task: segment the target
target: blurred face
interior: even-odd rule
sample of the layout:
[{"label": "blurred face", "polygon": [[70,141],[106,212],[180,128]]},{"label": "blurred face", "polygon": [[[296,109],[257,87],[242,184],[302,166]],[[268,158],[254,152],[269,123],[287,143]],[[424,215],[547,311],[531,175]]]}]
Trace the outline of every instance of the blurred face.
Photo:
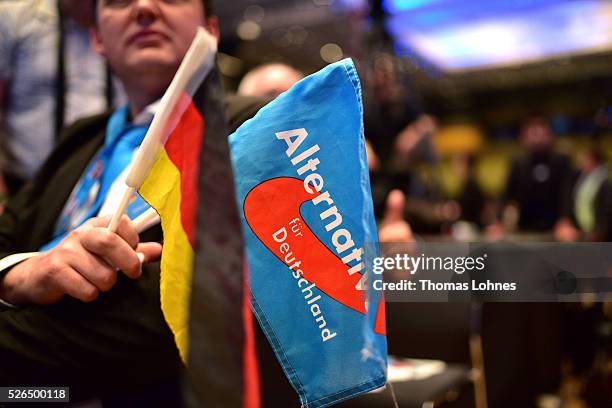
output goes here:
[{"label": "blurred face", "polygon": [[553,137],[550,127],[546,121],[541,119],[531,119],[524,128],[521,135],[524,143],[530,151],[545,151],[552,145]]},{"label": "blurred face", "polygon": [[93,34],[94,45],[99,53],[107,58],[116,74],[122,79],[133,77],[142,74],[150,75],[158,73],[160,82],[169,83],[191,43],[199,26],[203,26],[212,34],[219,37],[215,18],[205,18],[202,0],[98,0],[97,9],[97,24]]},{"label": "blurred face", "polygon": [[244,95],[249,96],[265,96],[274,98],[286,91],[294,84],[303,78],[302,74],[290,67],[279,64],[273,64],[259,69],[253,72],[252,75],[247,75],[240,87],[239,92]]}]

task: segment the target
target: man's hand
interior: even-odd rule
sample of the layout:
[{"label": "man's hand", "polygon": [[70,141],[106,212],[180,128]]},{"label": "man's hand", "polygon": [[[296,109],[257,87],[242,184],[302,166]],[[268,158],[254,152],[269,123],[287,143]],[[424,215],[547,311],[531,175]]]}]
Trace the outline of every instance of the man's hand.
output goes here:
[{"label": "man's hand", "polygon": [[559,242],[567,243],[571,243],[576,242],[580,239],[580,232],[574,225],[572,221],[568,218],[561,218],[555,225],[553,229],[554,238]]},{"label": "man's hand", "polygon": [[416,242],[409,224],[404,220],[404,212],[406,200],[404,193],[396,189],[390,192],[387,198],[385,212],[379,231],[379,241],[383,243],[385,242],[402,243],[411,243]]},{"label": "man's hand", "polygon": [[138,233],[130,219],[124,215],[115,234],[106,229],[110,217],[92,219],[73,231],[53,249],[31,258],[13,267],[0,282],[0,298],[14,304],[50,304],[58,302],[66,295],[88,302],[95,300],[101,292],[109,291],[115,284],[119,270],[132,279],[140,278],[142,263],[156,261],[161,255],[161,245],[157,243],[139,243]]},{"label": "man's hand", "polygon": [[484,233],[485,236],[488,241],[500,241],[506,238],[507,234],[507,230],[504,224],[498,221],[486,226]]}]

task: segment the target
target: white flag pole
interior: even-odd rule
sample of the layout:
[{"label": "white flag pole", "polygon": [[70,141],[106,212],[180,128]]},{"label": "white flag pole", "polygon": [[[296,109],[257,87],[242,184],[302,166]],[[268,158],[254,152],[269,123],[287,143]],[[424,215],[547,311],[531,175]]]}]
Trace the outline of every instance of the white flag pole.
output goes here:
[{"label": "white flag pole", "polygon": [[173,79],[163,96],[157,111],[141,145],[135,154],[130,171],[126,180],[126,188],[119,205],[113,215],[108,227],[110,231],[115,232],[118,226],[120,218],[125,212],[131,198],[134,193],[141,185],[155,162],[162,147],[166,136],[167,126],[171,115],[180,97],[187,88],[195,73],[200,71],[203,79],[207,76],[213,66],[217,48],[216,38],[209,34],[204,28],[200,27]]}]

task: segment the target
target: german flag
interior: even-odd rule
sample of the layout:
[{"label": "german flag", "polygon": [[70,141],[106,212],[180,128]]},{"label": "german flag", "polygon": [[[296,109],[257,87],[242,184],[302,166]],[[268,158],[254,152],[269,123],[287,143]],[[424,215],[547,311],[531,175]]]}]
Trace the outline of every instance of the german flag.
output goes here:
[{"label": "german flag", "polygon": [[173,128],[150,171],[138,191],[141,195],[160,215],[164,238],[161,266],[160,289],[162,310],[175,338],[181,357],[188,367],[190,388],[195,394],[199,406],[258,407],[256,372],[254,357],[254,345],[245,340],[245,331],[252,334],[252,319],[248,307],[248,291],[244,291],[243,247],[227,138],[228,133],[223,104],[223,94],[217,71],[213,68],[193,94],[183,93],[174,111],[181,112],[180,116],[174,115]]}]

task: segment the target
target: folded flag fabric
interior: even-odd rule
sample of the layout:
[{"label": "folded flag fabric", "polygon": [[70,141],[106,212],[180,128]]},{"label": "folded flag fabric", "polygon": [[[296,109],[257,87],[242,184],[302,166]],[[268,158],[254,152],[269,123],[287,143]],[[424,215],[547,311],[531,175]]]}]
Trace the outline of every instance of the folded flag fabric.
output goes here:
[{"label": "folded flag fabric", "polygon": [[182,359],[188,364],[191,389],[195,394],[197,406],[258,407],[258,396],[242,393],[243,385],[255,378],[245,379],[243,360],[244,345],[243,294],[243,248],[238,214],[235,205],[235,193],[227,139],[228,134],[223,105],[223,96],[218,73],[213,69],[192,96],[184,92],[176,105],[178,113],[172,116],[172,130],[151,170],[138,191],[141,195],[160,215],[164,237],[161,265],[160,291],[162,309],[173,334]]},{"label": "folded flag fabric", "polygon": [[297,392],[304,407],[327,406],[382,386],[386,383],[386,365],[387,359],[383,301],[379,293],[367,293],[364,277],[368,268],[366,245],[378,248],[363,133],[361,90],[356,70],[351,60],[347,59],[331,65],[299,82],[265,107],[229,137],[240,213],[250,273],[253,310],[290,382]]}]

